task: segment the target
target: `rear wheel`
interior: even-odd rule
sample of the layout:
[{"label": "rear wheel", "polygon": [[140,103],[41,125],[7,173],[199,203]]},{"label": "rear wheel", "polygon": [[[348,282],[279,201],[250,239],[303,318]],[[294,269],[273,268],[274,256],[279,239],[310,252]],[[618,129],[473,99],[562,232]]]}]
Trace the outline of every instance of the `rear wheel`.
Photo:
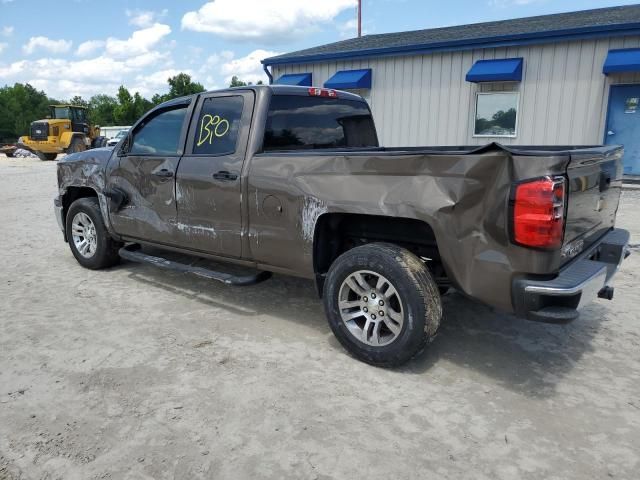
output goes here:
[{"label": "rear wheel", "polygon": [[81,198],[73,202],[68,211],[66,218],[66,231],[72,253],[78,262],[83,266],[90,269],[100,269],[112,266],[119,262],[118,251],[122,244],[112,239],[108,232],[104,223],[98,200],[94,197]]},{"label": "rear wheel", "polygon": [[71,142],[71,143],[67,149],[67,153],[70,154],[80,152],[86,150],[86,147],[84,143],[81,138],[75,136]]},{"label": "rear wheel", "polygon": [[331,329],[344,347],[357,358],[373,365],[388,367],[401,365],[417,354],[436,333],[442,316],[442,307],[438,288],[428,269],[418,257],[407,250],[391,244],[375,243],[348,250],[331,265],[324,287],[324,305]]},{"label": "rear wheel", "polygon": [[41,160],[46,161],[52,161],[56,159],[57,158],[57,154],[55,153],[49,153],[37,152],[37,155]]}]

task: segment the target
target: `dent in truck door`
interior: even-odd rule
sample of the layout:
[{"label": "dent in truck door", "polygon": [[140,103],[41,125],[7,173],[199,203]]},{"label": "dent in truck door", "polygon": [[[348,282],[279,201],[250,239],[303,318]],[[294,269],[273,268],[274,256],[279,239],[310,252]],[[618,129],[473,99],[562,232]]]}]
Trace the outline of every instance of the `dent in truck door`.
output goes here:
[{"label": "dent in truck door", "polygon": [[117,167],[110,173],[108,189],[115,188],[126,194],[126,202],[124,207],[109,213],[115,232],[124,236],[161,243],[173,243],[172,238],[175,227],[176,213],[175,190],[175,173],[179,163],[183,148],[189,109],[189,102],[169,106],[152,112],[134,127],[129,144],[117,159]]},{"label": "dent in truck door", "polygon": [[176,178],[177,222],[177,242],[183,247],[208,253],[232,257],[242,257],[241,173],[246,151],[254,100],[254,91],[237,91],[218,94],[205,94],[199,98],[194,117],[188,134],[186,152],[179,165]]}]

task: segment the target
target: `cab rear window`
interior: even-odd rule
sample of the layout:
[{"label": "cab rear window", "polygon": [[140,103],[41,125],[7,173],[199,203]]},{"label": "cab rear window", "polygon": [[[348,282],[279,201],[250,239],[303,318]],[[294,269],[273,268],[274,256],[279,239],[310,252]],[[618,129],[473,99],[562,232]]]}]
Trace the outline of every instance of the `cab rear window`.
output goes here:
[{"label": "cab rear window", "polygon": [[271,100],[266,125],[263,147],[263,151],[279,151],[309,149],[377,147],[378,143],[373,120],[368,106],[365,102],[341,99],[292,95],[274,95]]}]

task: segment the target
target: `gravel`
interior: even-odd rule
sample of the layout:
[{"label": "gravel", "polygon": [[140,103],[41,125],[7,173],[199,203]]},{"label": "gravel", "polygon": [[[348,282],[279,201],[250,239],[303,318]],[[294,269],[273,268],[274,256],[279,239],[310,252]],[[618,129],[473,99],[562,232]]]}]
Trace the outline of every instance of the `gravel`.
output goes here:
[{"label": "gravel", "polygon": [[427,478],[476,479],[536,479],[637,478],[640,470],[640,336],[638,290],[640,259],[640,191],[624,191],[618,223],[633,232],[634,254],[624,264],[616,280],[616,297],[611,303],[600,299],[585,309],[580,319],[565,327],[536,324],[494,311],[454,293],[444,298],[445,318],[438,337],[420,357],[399,370],[374,369],[349,357],[331,335],[312,283],[280,276],[257,286],[236,288],[128,262],[105,272],[81,269],[63,241],[51,208],[56,189],[55,162],[0,157],[0,333],[0,479],[115,479],[126,478],[183,479],[404,479]]}]

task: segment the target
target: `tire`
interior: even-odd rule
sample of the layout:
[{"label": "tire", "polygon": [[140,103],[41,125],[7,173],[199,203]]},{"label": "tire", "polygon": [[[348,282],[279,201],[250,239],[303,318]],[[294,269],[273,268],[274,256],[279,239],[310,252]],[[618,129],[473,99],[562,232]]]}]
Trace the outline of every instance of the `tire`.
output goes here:
[{"label": "tire", "polygon": [[76,136],[72,140],[69,146],[66,151],[67,154],[77,153],[78,152],[85,151],[86,147],[84,143],[81,138]]},{"label": "tire", "polygon": [[95,138],[92,142],[92,146],[91,147],[92,149],[105,147],[106,143],[106,137],[100,136]]},{"label": "tire", "polygon": [[[66,233],[72,253],[76,259],[83,267],[94,270],[106,268],[116,265],[120,259],[118,252],[122,244],[112,239],[105,226],[99,204],[98,199],[94,197],[79,198],[71,204],[66,217]],[[82,249],[88,243],[94,246],[83,253]],[[86,229],[78,229],[78,225],[83,225]],[[78,222],[74,225],[76,218]],[[74,238],[74,228],[76,233]],[[83,215],[89,219],[84,218]]]},{"label": "tire", "polygon": [[56,160],[58,154],[54,153],[47,153],[37,152],[36,154],[41,160],[46,161],[52,161]]},{"label": "tire", "polygon": [[9,158],[13,158],[14,156],[14,152],[6,152],[5,155]]},{"label": "tire", "polygon": [[[435,336],[442,317],[442,307],[438,287],[428,269],[416,255],[393,244],[373,243],[349,250],[336,259],[330,268],[324,285],[323,300],[330,327],[341,344],[355,357],[369,364],[384,367],[394,367],[405,363],[421,351],[429,340]],[[354,317],[343,321],[343,314],[346,318]],[[377,313],[372,313],[374,307]]]}]

